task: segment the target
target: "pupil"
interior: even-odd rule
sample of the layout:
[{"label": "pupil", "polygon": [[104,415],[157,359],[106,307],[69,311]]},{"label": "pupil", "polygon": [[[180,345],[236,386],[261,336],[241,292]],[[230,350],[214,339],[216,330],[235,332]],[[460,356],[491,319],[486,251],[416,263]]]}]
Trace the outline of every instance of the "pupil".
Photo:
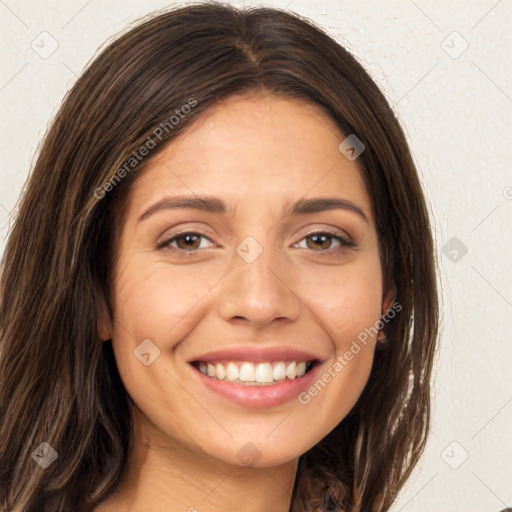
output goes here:
[{"label": "pupil", "polygon": [[[194,245],[194,239],[195,237],[197,240],[197,236],[188,234],[189,235],[183,235],[182,238],[185,242],[185,243],[189,248]],[[192,247],[195,248],[195,247],[196,246]]]},{"label": "pupil", "polygon": [[[312,239],[315,244],[321,243],[326,241],[329,237],[325,235],[314,235],[313,234]],[[328,247],[329,243],[327,240],[327,245]],[[323,247],[325,247],[325,242],[324,245]],[[320,242],[319,240],[320,238]]]}]

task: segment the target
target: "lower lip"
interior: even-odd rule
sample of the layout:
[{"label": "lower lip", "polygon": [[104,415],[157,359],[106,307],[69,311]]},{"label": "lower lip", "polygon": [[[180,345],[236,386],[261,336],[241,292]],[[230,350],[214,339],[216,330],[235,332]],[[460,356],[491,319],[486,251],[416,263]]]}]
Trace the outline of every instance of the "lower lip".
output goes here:
[{"label": "lower lip", "polygon": [[297,399],[299,394],[311,385],[318,371],[320,365],[316,364],[313,368],[302,377],[291,380],[287,379],[272,385],[247,385],[226,381],[222,381],[208,376],[204,374],[198,369],[191,365],[193,370],[200,382],[212,391],[226,398],[239,405],[247,407],[262,409],[276,407],[293,399]]}]

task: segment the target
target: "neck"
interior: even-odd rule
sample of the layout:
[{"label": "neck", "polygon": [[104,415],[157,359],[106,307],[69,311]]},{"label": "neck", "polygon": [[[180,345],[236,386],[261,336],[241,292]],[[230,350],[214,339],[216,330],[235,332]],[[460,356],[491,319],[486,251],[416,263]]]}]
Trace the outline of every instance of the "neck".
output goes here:
[{"label": "neck", "polygon": [[135,406],[132,436],[133,441],[128,460],[128,467],[122,481],[113,495],[96,508],[94,512],[109,512],[113,511],[134,512],[142,510],[146,512],[236,512],[242,510],[246,512],[289,512],[292,492],[297,470],[298,458],[277,466],[262,468],[230,464],[198,451],[193,451],[179,443],[172,441],[146,419]]}]

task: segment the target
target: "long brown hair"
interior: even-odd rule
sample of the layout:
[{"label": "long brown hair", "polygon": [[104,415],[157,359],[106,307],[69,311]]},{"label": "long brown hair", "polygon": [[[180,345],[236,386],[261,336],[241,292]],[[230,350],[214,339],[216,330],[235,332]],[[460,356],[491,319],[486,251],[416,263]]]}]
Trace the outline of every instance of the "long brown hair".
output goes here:
[{"label": "long brown hair", "polygon": [[[430,380],[438,329],[438,305],[432,234],[423,193],[403,131],[380,90],[350,53],[309,20],[282,10],[267,8],[240,9],[216,3],[195,4],[150,16],[108,45],[88,67],[68,93],[45,138],[18,207],[4,255],[0,303],[0,505],[14,512],[90,511],[113,492],[123,475],[130,445],[131,405],[117,369],[110,342],[101,343],[97,331],[98,319],[112,318],[111,291],[117,232],[130,185],[149,160],[140,151],[145,145],[152,156],[223,98],[258,90],[319,104],[345,135],[356,134],[366,147],[358,159],[376,220],[385,283],[394,283],[401,312],[386,327],[387,342],[376,353],[369,381],[351,413],[326,437],[300,457],[290,508],[292,512],[349,510],[353,512],[387,511],[422,454],[430,427]],[[44,441],[56,450],[58,457],[46,470],[36,465],[31,454]]]}]

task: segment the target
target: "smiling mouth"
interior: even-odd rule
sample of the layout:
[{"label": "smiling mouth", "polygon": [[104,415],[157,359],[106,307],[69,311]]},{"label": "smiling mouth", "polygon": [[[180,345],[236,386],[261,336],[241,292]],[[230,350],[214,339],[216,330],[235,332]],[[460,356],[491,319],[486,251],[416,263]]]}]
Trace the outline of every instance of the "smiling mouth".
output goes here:
[{"label": "smiling mouth", "polygon": [[288,380],[298,380],[309,372],[319,362],[315,360],[310,361],[285,361],[261,362],[255,363],[247,361],[221,361],[217,362],[203,361],[195,361],[191,363],[196,369],[208,377],[216,380],[251,386],[264,386],[273,385]]}]

